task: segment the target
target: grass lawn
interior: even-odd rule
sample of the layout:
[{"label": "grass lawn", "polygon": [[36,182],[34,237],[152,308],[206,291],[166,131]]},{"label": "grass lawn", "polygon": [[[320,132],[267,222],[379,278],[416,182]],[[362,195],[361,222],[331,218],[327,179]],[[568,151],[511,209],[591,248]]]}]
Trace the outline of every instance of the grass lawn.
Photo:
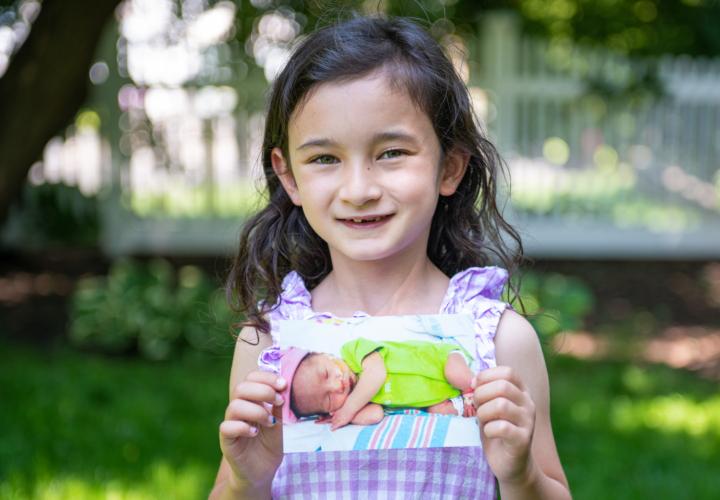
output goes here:
[{"label": "grass lawn", "polygon": [[[229,358],[190,354],[179,360],[157,363],[141,360],[81,353],[61,347],[42,351],[0,342],[0,499],[85,499],[205,498],[212,484],[220,456],[216,432],[226,404]],[[553,421],[560,454],[576,499],[716,498],[720,487],[720,398],[716,384],[679,371],[659,366],[637,366],[629,363],[580,361],[553,355],[548,361],[552,384]]]},{"label": "grass lawn", "polygon": [[0,415],[0,498],[81,499],[88,498],[167,499],[193,499],[207,497],[220,459],[217,431],[227,400],[227,379],[231,359],[190,356],[172,362],[154,363],[139,359],[116,358],[80,353],[63,348],[42,352],[0,344],[0,391],[3,400]]}]

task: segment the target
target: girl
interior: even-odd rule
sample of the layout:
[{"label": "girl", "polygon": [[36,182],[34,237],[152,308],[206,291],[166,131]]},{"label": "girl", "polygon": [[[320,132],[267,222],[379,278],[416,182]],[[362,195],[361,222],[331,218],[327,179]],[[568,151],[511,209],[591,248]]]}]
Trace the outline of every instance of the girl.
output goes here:
[{"label": "girl", "polygon": [[[299,46],[273,85],[265,131],[262,160],[269,193],[269,204],[245,225],[228,285],[248,318],[236,345],[230,379],[230,401],[219,430],[222,460],[211,498],[350,498],[361,497],[496,498],[496,480],[503,499],[570,498],[567,482],[558,457],[550,423],[548,378],[537,336],[528,322],[499,299],[508,272],[498,267],[471,267],[488,264],[491,252],[512,270],[523,250],[516,232],[503,220],[495,204],[496,180],[501,163],[493,146],[477,130],[466,88],[436,42],[421,28],[404,19],[358,18],[310,34]],[[475,375],[470,385],[483,447],[407,449],[283,454],[280,418],[286,381],[276,373],[258,370],[258,359],[274,357],[270,331],[274,320],[369,315],[438,314],[473,314],[478,355],[486,368]],[[516,259],[506,247],[503,232],[518,244]]]}]

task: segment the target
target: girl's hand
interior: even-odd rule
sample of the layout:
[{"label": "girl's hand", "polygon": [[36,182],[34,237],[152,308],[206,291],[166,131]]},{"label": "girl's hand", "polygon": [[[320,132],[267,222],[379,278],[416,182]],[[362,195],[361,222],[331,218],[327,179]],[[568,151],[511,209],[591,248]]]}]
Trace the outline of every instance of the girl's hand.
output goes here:
[{"label": "girl's hand", "polygon": [[481,371],[474,377],[471,385],[474,390],[473,399],[481,432],[481,439],[486,457],[490,466],[498,480],[513,483],[523,482],[529,478],[532,468],[530,452],[535,422],[535,404],[519,378],[509,366],[499,366]]},{"label": "girl's hand", "polygon": [[283,390],[287,382],[276,374],[264,371],[256,370],[249,373],[244,381],[235,387],[225,413],[225,419],[220,426],[220,442],[222,453],[238,478],[243,478],[256,487],[270,484],[282,459],[282,426],[280,421],[282,398],[279,392]]}]

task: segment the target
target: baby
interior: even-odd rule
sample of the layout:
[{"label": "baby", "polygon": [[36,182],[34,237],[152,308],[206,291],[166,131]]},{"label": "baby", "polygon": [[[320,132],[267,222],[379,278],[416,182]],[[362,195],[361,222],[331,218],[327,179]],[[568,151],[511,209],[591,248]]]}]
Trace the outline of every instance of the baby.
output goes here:
[{"label": "baby", "polygon": [[313,353],[297,348],[291,348],[283,352],[280,371],[289,383],[283,397],[290,403],[283,406],[284,422],[296,422],[298,417],[320,414],[319,422],[330,421],[333,430],[349,423],[367,425],[379,422],[384,416],[383,408],[422,408],[429,412],[474,417],[474,408],[468,398],[458,397],[471,391],[472,372],[457,345],[417,341],[396,342],[388,341],[377,342],[363,338],[359,338],[342,345],[341,359],[324,353]]}]

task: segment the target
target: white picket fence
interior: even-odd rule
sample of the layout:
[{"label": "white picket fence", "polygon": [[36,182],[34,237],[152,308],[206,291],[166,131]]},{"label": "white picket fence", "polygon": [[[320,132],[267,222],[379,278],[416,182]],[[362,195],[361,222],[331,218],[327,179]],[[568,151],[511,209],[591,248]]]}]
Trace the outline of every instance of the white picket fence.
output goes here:
[{"label": "white picket fence", "polygon": [[[481,54],[480,69],[476,73],[479,85],[492,90],[494,107],[490,114],[490,130],[508,162],[512,176],[512,200],[510,217],[523,233],[529,254],[537,256],[589,257],[717,258],[720,254],[720,60],[665,57],[658,60],[632,60],[604,51],[552,44],[522,36],[517,18],[511,15],[495,15],[484,20],[476,54]],[[656,92],[649,92],[632,83],[642,73],[656,76]],[[611,89],[626,88],[623,99],[612,95]]]}]

